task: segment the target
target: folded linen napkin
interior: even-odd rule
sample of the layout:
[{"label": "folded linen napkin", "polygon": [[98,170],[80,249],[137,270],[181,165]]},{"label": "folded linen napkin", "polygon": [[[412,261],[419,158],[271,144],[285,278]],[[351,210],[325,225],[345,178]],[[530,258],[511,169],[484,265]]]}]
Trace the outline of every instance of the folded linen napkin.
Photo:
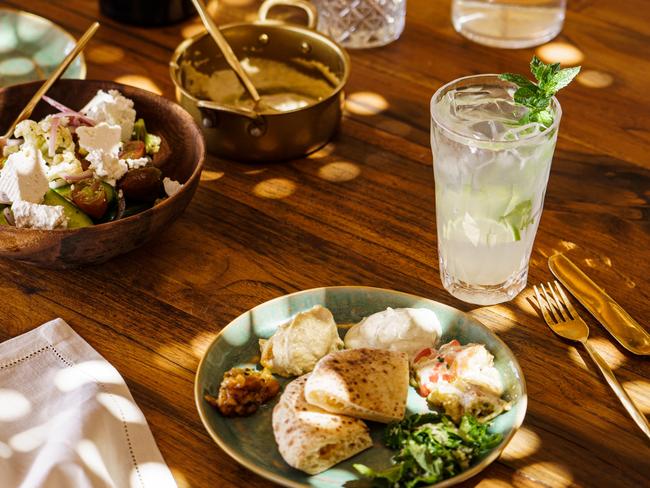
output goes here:
[{"label": "folded linen napkin", "polygon": [[157,447],[143,414],[134,401],[124,381],[116,369],[100,355],[61,319],[56,319],[20,336],[0,344],[0,485],[4,488],[96,488],[169,488],[177,486]]}]

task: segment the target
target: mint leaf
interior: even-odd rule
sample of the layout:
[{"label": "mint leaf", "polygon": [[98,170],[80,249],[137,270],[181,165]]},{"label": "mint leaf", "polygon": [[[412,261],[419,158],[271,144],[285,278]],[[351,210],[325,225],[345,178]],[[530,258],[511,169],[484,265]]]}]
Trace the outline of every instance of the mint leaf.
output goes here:
[{"label": "mint leaf", "polygon": [[500,79],[514,83],[518,87],[513,96],[515,103],[530,109],[518,121],[518,125],[524,125],[535,121],[545,127],[550,127],[553,123],[554,117],[550,105],[553,96],[561,89],[565,87],[576,77],[580,70],[581,66],[561,69],[560,63],[546,64],[534,55],[530,64],[530,69],[537,82],[533,82],[521,75],[512,73],[505,73],[499,76]]},{"label": "mint leaf", "polygon": [[565,87],[577,76],[580,71],[581,67],[573,67],[569,68],[563,69],[556,73],[551,81],[551,85],[554,92],[556,92]]},{"label": "mint leaf", "polygon": [[514,83],[520,87],[525,88],[535,89],[537,88],[535,84],[523,76],[518,74],[510,73],[505,73],[501,75],[500,74],[500,78],[504,80],[509,81]]},{"label": "mint leaf", "polygon": [[[521,232],[533,222],[532,209],[532,200],[526,200],[519,203],[507,214],[500,217],[500,221],[507,225],[512,231],[514,240],[517,241],[521,240]],[[542,122],[538,120],[534,120],[540,123]]]}]

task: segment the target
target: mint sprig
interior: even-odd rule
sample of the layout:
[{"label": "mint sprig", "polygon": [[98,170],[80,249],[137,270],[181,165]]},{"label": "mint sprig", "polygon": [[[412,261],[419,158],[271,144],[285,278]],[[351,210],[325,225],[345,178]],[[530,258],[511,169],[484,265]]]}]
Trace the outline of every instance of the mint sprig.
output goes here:
[{"label": "mint sprig", "polygon": [[523,125],[533,122],[539,123],[545,127],[551,126],[555,117],[550,107],[551,98],[561,89],[565,87],[576,77],[580,70],[581,66],[561,69],[560,63],[546,64],[534,55],[530,64],[530,69],[537,82],[533,82],[521,75],[512,73],[505,73],[499,76],[500,79],[516,84],[518,88],[514,94],[515,102],[530,109],[525,115],[519,119],[518,124]]}]

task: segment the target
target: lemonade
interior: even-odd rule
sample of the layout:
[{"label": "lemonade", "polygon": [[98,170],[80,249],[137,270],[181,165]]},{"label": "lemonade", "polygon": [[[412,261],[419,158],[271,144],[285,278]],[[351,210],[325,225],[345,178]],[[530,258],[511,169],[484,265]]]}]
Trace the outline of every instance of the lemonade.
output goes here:
[{"label": "lemonade", "polygon": [[520,123],[528,109],[516,103],[513,98],[516,86],[493,75],[480,75],[459,79],[441,88],[433,97],[431,103],[432,124],[431,135],[436,193],[436,215],[440,266],[443,285],[454,296],[468,302],[480,304],[493,304],[510,300],[525,287],[529,259],[540,218],[561,115],[560,105],[554,97],[551,102],[552,123],[547,126],[536,121]]}]

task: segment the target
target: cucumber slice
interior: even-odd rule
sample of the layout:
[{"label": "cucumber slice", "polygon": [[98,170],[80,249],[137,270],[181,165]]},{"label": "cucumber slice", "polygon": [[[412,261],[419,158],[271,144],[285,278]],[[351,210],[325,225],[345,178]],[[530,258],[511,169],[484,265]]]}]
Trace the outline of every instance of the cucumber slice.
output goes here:
[{"label": "cucumber slice", "polygon": [[65,215],[68,219],[68,229],[78,228],[92,226],[93,222],[92,219],[72,203],[54,190],[50,189],[45,193],[43,204],[53,206],[63,206]]}]

